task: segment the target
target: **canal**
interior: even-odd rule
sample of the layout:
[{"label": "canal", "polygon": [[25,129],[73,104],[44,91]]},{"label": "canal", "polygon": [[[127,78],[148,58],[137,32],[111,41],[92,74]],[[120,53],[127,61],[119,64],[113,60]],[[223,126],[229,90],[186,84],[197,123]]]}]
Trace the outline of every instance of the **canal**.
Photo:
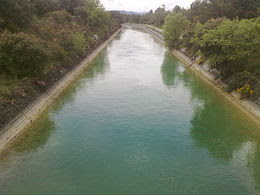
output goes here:
[{"label": "canal", "polygon": [[0,158],[0,194],[179,194],[260,194],[260,129],[255,123],[197,75],[186,68],[161,45],[154,40],[149,34],[130,29],[124,29],[81,75],[42,115],[22,136],[18,138]]}]

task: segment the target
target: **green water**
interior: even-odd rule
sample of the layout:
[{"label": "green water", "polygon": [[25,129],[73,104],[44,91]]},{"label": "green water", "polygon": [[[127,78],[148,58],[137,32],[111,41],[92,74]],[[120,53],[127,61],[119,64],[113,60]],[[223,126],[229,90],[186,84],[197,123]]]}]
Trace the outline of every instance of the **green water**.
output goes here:
[{"label": "green water", "polygon": [[18,139],[0,159],[0,194],[136,194],[256,194],[260,194],[260,130],[258,126],[238,110],[214,89],[191,72],[183,67],[181,63],[169,53],[148,34],[132,30],[124,30],[87,69],[28,130],[25,134]]}]

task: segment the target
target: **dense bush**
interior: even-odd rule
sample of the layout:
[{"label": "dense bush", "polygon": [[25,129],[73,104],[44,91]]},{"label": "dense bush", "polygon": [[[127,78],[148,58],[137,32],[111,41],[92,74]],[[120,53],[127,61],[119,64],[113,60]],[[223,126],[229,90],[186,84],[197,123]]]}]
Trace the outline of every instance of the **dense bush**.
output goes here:
[{"label": "dense bush", "polygon": [[[167,16],[164,28],[164,37],[167,46],[171,48],[184,49],[185,53],[191,57],[200,56],[201,62],[207,60],[212,68],[217,69],[220,77],[227,85],[227,90],[230,91],[241,89],[242,97],[257,99],[259,96],[260,64],[259,66],[260,46],[260,31],[259,18],[255,18],[257,15],[257,7],[254,0],[243,1],[241,0],[233,0],[229,2],[213,0],[211,1],[198,0],[191,4],[191,9],[185,10],[175,9]],[[247,89],[250,84],[250,90]],[[243,19],[245,18],[253,18],[251,19]]]},{"label": "dense bush", "polygon": [[120,26],[111,17],[110,13],[105,10],[98,0],[0,0],[1,5],[0,8],[0,74],[11,77],[26,77],[40,73],[49,68],[55,66],[65,65],[70,62],[77,61],[85,53],[94,47],[98,42],[103,40],[113,31]]},{"label": "dense bush", "polygon": [[192,56],[196,55],[200,55],[200,49],[201,41],[204,35],[210,30],[215,29],[222,21],[223,23],[224,18],[219,18],[215,19],[211,19],[204,23],[205,24],[198,23],[193,25],[188,28],[183,36],[182,46],[186,48],[188,48],[188,54],[190,54]]},{"label": "dense bush", "polygon": [[31,1],[34,6],[35,13],[39,16],[43,16],[44,14],[58,10],[61,8],[61,2],[58,0],[31,0]]},{"label": "dense bush", "polygon": [[164,31],[164,35],[165,41],[168,47],[173,48],[179,48],[181,42],[182,36],[189,25],[189,21],[187,20],[185,16],[180,13],[176,13],[178,14],[168,15],[166,19],[165,24],[163,27]]},{"label": "dense bush", "polygon": [[256,86],[257,82],[257,80],[255,76],[251,73],[247,71],[243,71],[245,72],[238,72],[233,74],[227,81],[228,87],[228,91],[232,91],[240,88],[248,84],[251,86]]},{"label": "dense bush", "polygon": [[12,32],[17,32],[22,30],[28,27],[33,20],[35,19],[34,10],[33,4],[28,0],[0,0],[0,31],[6,29]]},{"label": "dense bush", "polygon": [[260,46],[260,36],[259,38],[260,27],[257,20],[253,19],[249,20],[246,19],[241,21],[237,20],[226,20],[222,22],[219,26],[208,31],[208,33],[204,34],[200,45],[200,49],[203,55],[207,58],[211,60],[212,64],[218,68],[219,67],[223,66],[224,63],[230,66],[238,66],[234,69],[239,69],[239,67],[244,66],[243,69],[245,69],[249,59],[255,58],[259,56]]},{"label": "dense bush", "polygon": [[76,32],[64,37],[63,42],[61,44],[66,52],[70,53],[72,55],[80,55],[84,53],[86,46],[86,40],[83,33],[77,32]]},{"label": "dense bush", "polygon": [[35,36],[30,34],[22,33],[24,32],[16,33],[12,33],[6,32],[0,35],[0,66],[1,70],[7,74],[9,74],[20,77],[21,76],[28,76],[33,75],[40,72],[44,70],[44,68],[48,62],[50,54],[44,47],[44,42]]}]

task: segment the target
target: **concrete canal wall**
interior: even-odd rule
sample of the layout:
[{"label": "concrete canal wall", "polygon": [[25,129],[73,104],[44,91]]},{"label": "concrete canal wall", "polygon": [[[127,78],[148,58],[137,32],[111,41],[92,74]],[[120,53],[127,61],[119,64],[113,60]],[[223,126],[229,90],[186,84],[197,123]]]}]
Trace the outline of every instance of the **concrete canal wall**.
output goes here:
[{"label": "concrete canal wall", "polygon": [[34,101],[21,113],[1,130],[0,139],[0,153],[18,136],[34,121],[38,118],[43,111],[52,103],[69,84],[77,78],[82,71],[87,67],[90,62],[94,60],[97,55],[106,48],[106,47],[121,30],[121,29],[117,30],[112,36],[97,48],[88,56],[83,60],[73,69],[62,78],[53,86]]}]

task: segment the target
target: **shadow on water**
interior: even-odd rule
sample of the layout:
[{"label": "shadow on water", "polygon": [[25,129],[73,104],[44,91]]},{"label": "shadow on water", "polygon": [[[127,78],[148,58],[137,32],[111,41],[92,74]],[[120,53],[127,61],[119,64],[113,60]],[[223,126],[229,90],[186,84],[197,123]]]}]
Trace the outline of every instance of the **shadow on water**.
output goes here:
[{"label": "shadow on water", "polygon": [[[166,86],[174,86],[178,80],[182,80],[191,93],[191,102],[200,102],[200,105],[193,105],[193,115],[191,121],[190,135],[196,147],[207,149],[208,153],[219,163],[228,163],[240,170],[243,169],[247,172],[252,172],[252,176],[245,178],[241,178],[247,182],[252,180],[252,189],[260,190],[260,170],[259,166],[260,162],[260,136],[258,130],[259,129],[253,122],[251,126],[249,121],[245,118],[244,114],[239,111],[234,111],[236,108],[228,102],[214,89],[195,75],[191,78],[190,74],[195,74],[186,68],[184,71],[179,71],[179,65],[176,59],[166,52],[163,63],[161,67],[161,71],[163,82]],[[231,122],[229,121],[237,121],[237,123]],[[233,114],[237,112],[239,113],[237,115]]]},{"label": "shadow on water", "polygon": [[82,78],[92,79],[90,80],[96,79],[97,76],[101,76],[104,75],[109,68],[109,60],[107,54],[107,49],[100,54],[99,55],[89,66],[86,71],[82,74],[81,78],[84,77]]},{"label": "shadow on water", "polygon": [[165,52],[163,63],[161,67],[161,70],[162,80],[165,85],[170,88],[175,86],[177,81],[180,80],[187,86],[188,86],[191,81],[191,78],[187,71],[186,72],[184,66],[182,66],[180,62],[173,57],[171,53],[167,51],[168,52]]},{"label": "shadow on water", "polygon": [[17,155],[19,153],[22,155],[28,152],[32,152],[44,146],[47,142],[52,133],[54,133],[55,129],[55,122],[51,120],[51,115],[58,112],[67,104],[73,102],[76,96],[77,92],[81,90],[85,85],[86,82],[90,82],[97,78],[98,76],[102,76],[106,72],[109,67],[107,52],[106,50],[101,53],[75,81],[57,98],[50,108],[49,108],[34,122],[32,124],[28,129],[13,142],[1,156],[0,161],[0,165],[5,162],[8,161],[8,157],[13,154]]},{"label": "shadow on water", "polygon": [[[40,149],[47,143],[50,136],[51,136],[55,129],[55,124],[52,120],[51,121],[49,116],[44,114],[37,122],[37,124],[33,123],[31,127],[30,127],[12,143],[10,144],[6,150],[2,153],[1,152],[0,161],[0,177],[5,170],[5,166],[8,165],[9,161],[11,161],[15,159],[19,159],[22,156],[26,155],[26,154]],[[37,129],[34,128],[37,126]]]},{"label": "shadow on water", "polygon": [[168,54],[170,53],[166,52],[164,58],[163,63],[161,67],[161,71],[162,79],[164,84],[169,87],[174,86],[175,82],[175,80],[177,69],[177,61]]},{"label": "shadow on water", "polygon": [[259,168],[260,160],[259,156],[260,154],[260,146],[259,139],[260,141],[259,133],[255,132],[256,126],[242,126],[242,123],[233,124],[229,124],[229,116],[223,114],[220,119],[216,117],[216,112],[220,113],[223,109],[219,106],[212,103],[205,103],[203,107],[197,108],[194,112],[193,117],[191,121],[191,128],[190,133],[194,143],[198,147],[207,149],[208,153],[219,163],[229,163],[233,167],[239,172],[243,172],[243,170],[248,173],[253,172],[252,176],[241,178],[246,181],[244,183],[248,182],[254,178],[252,182],[255,187],[255,189],[260,190],[260,172]]},{"label": "shadow on water", "polygon": [[[243,120],[236,123],[230,123],[232,113],[224,112],[222,114],[223,108],[213,102],[206,101],[202,107],[197,107],[194,111],[193,117],[191,121],[191,128],[190,133],[194,143],[198,147],[207,149],[208,153],[219,163],[230,163],[242,172],[241,169],[251,169],[247,172],[253,172],[254,181],[256,189],[260,190],[260,172],[259,168],[260,160],[259,156],[260,154],[260,145],[259,141],[260,139],[259,132],[257,132],[257,126],[253,125],[248,125],[248,121],[245,126]],[[245,180],[250,181],[250,178],[242,178]]]}]

